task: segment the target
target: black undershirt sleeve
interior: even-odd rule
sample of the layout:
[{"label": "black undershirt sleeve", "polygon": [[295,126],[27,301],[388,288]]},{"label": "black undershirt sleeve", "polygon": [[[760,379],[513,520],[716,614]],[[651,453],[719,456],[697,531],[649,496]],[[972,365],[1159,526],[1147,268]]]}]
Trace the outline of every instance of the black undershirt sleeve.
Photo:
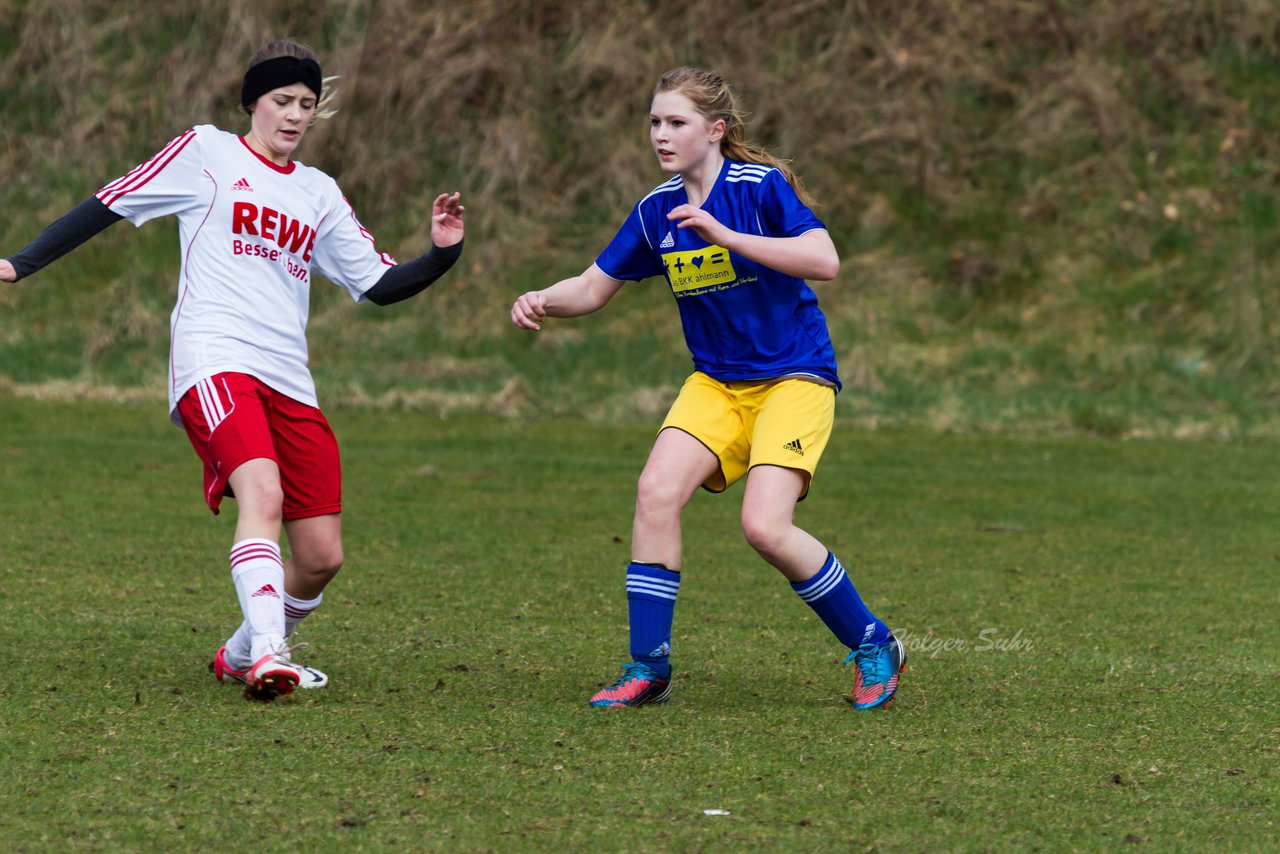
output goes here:
[{"label": "black undershirt sleeve", "polygon": [[384,306],[405,300],[421,292],[451,268],[461,254],[464,241],[460,241],[456,244],[445,247],[433,246],[431,250],[415,259],[389,268],[374,286],[363,294],[374,304]]},{"label": "black undershirt sleeve", "polygon": [[[8,258],[20,279],[33,274],[82,244],[123,217],[110,210],[96,196],[91,196],[48,226],[38,237],[16,254]],[[412,261],[392,267],[382,276],[378,283],[365,294],[375,304],[385,306],[410,298],[424,290],[450,268],[461,254],[464,241],[447,247],[434,247],[428,252]]]},{"label": "black undershirt sleeve", "polygon": [[124,217],[112,211],[95,196],[91,196],[52,223],[34,240],[16,254],[7,259],[12,263],[19,279],[33,274],[82,244]]}]

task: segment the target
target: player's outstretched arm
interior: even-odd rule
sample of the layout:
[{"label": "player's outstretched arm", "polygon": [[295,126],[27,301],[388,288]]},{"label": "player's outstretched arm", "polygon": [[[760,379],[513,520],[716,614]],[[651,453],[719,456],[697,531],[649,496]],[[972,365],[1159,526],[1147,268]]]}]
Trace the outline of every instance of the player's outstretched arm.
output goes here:
[{"label": "player's outstretched arm", "polygon": [[387,306],[407,299],[423,291],[448,271],[461,255],[464,237],[463,214],[465,209],[460,202],[460,193],[438,195],[433,202],[431,233],[433,247],[426,253],[412,261],[392,267],[382,277],[364,296],[375,305]]},{"label": "player's outstretched arm", "polygon": [[123,217],[111,210],[94,196],[90,196],[50,225],[34,240],[16,254],[0,262],[0,281],[12,282],[33,274],[91,238]]},{"label": "player's outstretched arm", "polygon": [[587,314],[602,308],[622,286],[623,282],[609,277],[594,264],[580,275],[562,280],[545,289],[527,292],[518,297],[510,311],[513,324],[522,329],[539,330],[543,321],[548,317],[573,317]]}]

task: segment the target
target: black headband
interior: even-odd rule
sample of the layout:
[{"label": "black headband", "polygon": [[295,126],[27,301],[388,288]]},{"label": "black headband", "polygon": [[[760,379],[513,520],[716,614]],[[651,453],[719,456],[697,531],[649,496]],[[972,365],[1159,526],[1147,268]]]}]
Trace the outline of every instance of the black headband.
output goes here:
[{"label": "black headband", "polygon": [[302,83],[312,90],[319,100],[322,93],[322,77],[320,64],[312,59],[301,59],[291,56],[280,56],[260,63],[249,68],[245,74],[242,88],[241,101],[242,106],[247,107],[253,104],[263,95],[276,89],[296,83]]}]

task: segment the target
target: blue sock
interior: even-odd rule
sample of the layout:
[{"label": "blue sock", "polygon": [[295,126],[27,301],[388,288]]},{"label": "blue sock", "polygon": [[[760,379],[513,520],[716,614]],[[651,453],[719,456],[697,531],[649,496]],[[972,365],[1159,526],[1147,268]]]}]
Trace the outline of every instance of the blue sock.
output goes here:
[{"label": "blue sock", "polygon": [[890,631],[887,625],[878,619],[867,609],[838,559],[829,552],[827,560],[817,574],[804,582],[790,584],[796,593],[815,611],[840,642],[854,650],[864,643],[883,643],[889,638]]},{"label": "blue sock", "polygon": [[663,566],[633,562],[627,566],[626,585],[629,610],[631,655],[634,660],[646,664],[665,679],[670,675],[669,655],[674,609],[680,583],[680,573]]}]

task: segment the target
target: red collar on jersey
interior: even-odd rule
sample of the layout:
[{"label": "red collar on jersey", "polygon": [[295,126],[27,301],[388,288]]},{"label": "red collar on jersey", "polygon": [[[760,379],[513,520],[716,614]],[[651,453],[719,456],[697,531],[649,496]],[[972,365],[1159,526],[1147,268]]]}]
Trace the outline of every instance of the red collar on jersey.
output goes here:
[{"label": "red collar on jersey", "polygon": [[278,165],[255,150],[252,147],[244,136],[240,136],[239,139],[249,152],[257,158],[266,166],[273,170],[282,174],[291,174],[294,170],[296,166],[296,162],[291,160],[284,166]]}]

